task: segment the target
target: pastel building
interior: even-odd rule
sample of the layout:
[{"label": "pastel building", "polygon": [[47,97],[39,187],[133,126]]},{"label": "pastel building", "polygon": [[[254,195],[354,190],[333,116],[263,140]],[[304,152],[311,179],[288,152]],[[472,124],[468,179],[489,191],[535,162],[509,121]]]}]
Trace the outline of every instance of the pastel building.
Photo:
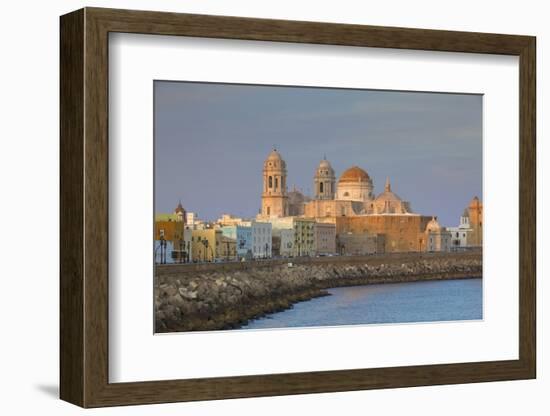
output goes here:
[{"label": "pastel building", "polygon": [[236,255],[238,259],[249,259],[253,257],[253,242],[252,227],[250,226],[243,225],[241,220],[240,224],[224,226],[221,229],[223,236],[235,240]]},{"label": "pastel building", "polygon": [[241,225],[251,227],[252,256],[255,258],[268,258],[272,257],[272,224],[268,222],[253,221],[245,221],[241,222]]},{"label": "pastel building", "polygon": [[315,220],[311,218],[299,217],[295,217],[293,221],[294,235],[294,256],[311,256],[315,255],[316,246],[315,239]]},{"label": "pastel building", "polygon": [[221,257],[221,249],[222,231],[218,229],[209,228],[211,229],[192,229],[192,262],[212,262]]}]

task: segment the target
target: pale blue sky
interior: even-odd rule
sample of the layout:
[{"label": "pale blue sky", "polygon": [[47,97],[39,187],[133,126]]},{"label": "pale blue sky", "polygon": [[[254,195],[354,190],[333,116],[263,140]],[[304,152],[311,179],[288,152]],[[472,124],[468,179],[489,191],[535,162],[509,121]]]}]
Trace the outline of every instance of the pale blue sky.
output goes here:
[{"label": "pale blue sky", "polygon": [[404,199],[410,201],[414,212],[438,216],[444,226],[456,225],[464,208],[474,195],[482,196],[482,96],[476,95],[245,85],[156,81],[154,85],[155,105],[155,212],[172,212],[180,199],[188,211],[197,212],[202,219],[214,219],[225,213],[247,217],[254,216],[260,208],[262,183],[261,171],[264,159],[275,145],[287,163],[289,191],[293,185],[311,195],[314,171],[325,154],[335,170],[337,177],[348,167],[357,165],[366,170],[374,181],[375,194],[382,193],[386,176],[390,177],[393,190]]}]

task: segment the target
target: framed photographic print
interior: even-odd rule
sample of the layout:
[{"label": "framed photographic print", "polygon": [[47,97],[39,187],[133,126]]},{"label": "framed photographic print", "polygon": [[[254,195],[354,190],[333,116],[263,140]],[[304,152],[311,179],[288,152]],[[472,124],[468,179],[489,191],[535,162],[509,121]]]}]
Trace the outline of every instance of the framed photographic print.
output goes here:
[{"label": "framed photographic print", "polygon": [[535,295],[535,37],[91,8],[61,16],[61,398],[84,407],[92,407],[463,383],[535,378],[536,372]]}]

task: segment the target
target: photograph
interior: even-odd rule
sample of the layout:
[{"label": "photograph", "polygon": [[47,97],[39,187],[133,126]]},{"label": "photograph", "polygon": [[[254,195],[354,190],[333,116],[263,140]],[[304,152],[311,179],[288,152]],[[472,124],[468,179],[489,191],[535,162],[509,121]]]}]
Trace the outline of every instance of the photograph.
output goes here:
[{"label": "photograph", "polygon": [[483,122],[483,95],[416,91],[399,91],[276,85],[262,85],[154,80],[154,237],[151,247],[153,259],[155,333],[198,331],[302,328],[451,321],[483,320],[482,248],[483,244]]}]

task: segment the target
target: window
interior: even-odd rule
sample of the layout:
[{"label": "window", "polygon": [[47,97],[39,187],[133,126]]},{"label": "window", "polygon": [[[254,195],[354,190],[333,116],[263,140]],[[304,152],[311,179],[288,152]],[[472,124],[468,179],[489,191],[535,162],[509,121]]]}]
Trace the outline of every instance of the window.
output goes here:
[{"label": "window", "polygon": [[279,178],[275,177],[275,189],[279,188],[278,187],[278,179]]},{"label": "window", "polygon": [[322,195],[323,191],[323,187],[324,183],[322,181],[319,185],[319,191]]},{"label": "window", "polygon": [[273,180],[272,176],[269,176],[268,179],[268,187],[271,188],[273,187]]}]

